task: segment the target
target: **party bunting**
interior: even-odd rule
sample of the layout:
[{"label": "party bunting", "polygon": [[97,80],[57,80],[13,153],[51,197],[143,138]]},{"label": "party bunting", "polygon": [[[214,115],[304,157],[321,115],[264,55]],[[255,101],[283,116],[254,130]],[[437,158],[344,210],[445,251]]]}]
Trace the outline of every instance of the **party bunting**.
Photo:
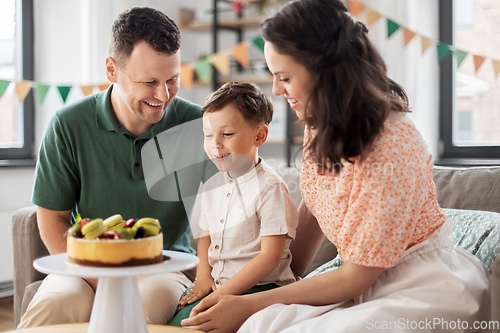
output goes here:
[{"label": "party bunting", "polygon": [[195,61],[194,66],[194,70],[199,77],[205,82],[207,83],[211,81],[212,75],[212,66],[208,59],[209,58],[205,56]]},{"label": "party bunting", "polygon": [[367,13],[366,16],[366,22],[365,22],[368,28],[371,28],[372,25],[382,17],[382,15],[375,11],[370,9]]},{"label": "party bunting", "polygon": [[28,81],[23,81],[19,82],[15,82],[15,90],[18,96],[20,104],[21,103],[22,103],[26,97],[28,93],[31,89],[31,86]]},{"label": "party bunting", "polygon": [[451,51],[450,46],[450,44],[439,42],[438,41],[437,46],[438,58],[440,62],[443,61],[444,57],[445,59]]},{"label": "party bunting", "polygon": [[229,55],[225,52],[219,52],[217,53],[212,55],[209,60],[216,69],[220,72],[222,76],[226,77],[230,75],[230,59]]},{"label": "party bunting", "polygon": [[353,16],[356,16],[365,9],[365,5],[356,0],[351,0],[349,3],[348,9],[349,13]]},{"label": "party bunting", "polygon": [[421,42],[422,50],[422,54],[425,53],[426,50],[434,44],[434,42],[430,39],[423,36],[421,36]]},{"label": "party bunting", "polygon": [[477,73],[482,65],[486,59],[485,57],[477,55],[473,55],[473,57],[475,68],[476,73]]},{"label": "party bunting", "polygon": [[468,52],[458,49],[456,49],[454,53],[455,53],[457,61],[457,68],[459,68],[467,56],[468,54]]},{"label": "party bunting", "polygon": [[192,66],[188,64],[182,64],[180,70],[180,84],[185,87],[189,89],[192,88],[193,84],[194,75],[194,71]]},{"label": "party bunting", "polygon": [[405,47],[416,35],[416,33],[406,28],[404,28],[403,30],[404,42]]},{"label": "party bunting", "polygon": [[85,95],[83,96],[88,96],[92,94],[95,86],[93,85],[88,85],[84,86],[81,86],[80,88],[82,92]]},{"label": "party bunting", "polygon": [[400,27],[401,26],[397,23],[389,19],[387,19],[387,24],[388,36],[387,36],[388,38],[397,31]]},{"label": "party bunting", "polygon": [[10,84],[10,81],[2,80],[0,80],[0,98],[1,98],[6,90]]},{"label": "party bunting", "polygon": [[495,78],[499,78],[498,77],[500,73],[500,60],[492,60],[492,63],[495,75]]},{"label": "party bunting", "polygon": [[73,88],[70,86],[57,86],[57,88],[63,101],[63,103],[65,103],[70,91]]},{"label": "party bunting", "polygon": [[101,91],[103,91],[107,89],[108,89],[108,88],[110,85],[110,83],[105,83],[107,84],[102,84],[98,85],[98,89]]},{"label": "party bunting", "polygon": [[264,49],[265,40],[260,36],[252,40],[252,44],[262,51],[263,53]]},{"label": "party bunting", "polygon": [[44,103],[42,102],[44,101],[50,87],[49,85],[42,85],[44,84],[35,83],[32,88],[36,97],[37,100],[40,105]]},{"label": "party bunting", "polygon": [[249,60],[248,47],[247,42],[244,41],[239,43],[231,49],[233,57],[244,67],[247,68],[250,66]]}]

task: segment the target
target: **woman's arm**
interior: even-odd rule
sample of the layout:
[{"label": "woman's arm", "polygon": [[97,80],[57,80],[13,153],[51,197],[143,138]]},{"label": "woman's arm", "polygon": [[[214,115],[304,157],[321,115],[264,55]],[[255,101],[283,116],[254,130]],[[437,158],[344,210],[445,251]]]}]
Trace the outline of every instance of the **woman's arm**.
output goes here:
[{"label": "woman's arm", "polygon": [[384,268],[367,267],[347,262],[345,262],[339,269],[299,281],[286,286],[258,293],[236,297],[226,296],[217,296],[204,300],[193,309],[191,317],[182,321],[183,326],[204,331],[223,332],[235,332],[248,317],[270,305],[278,303],[287,304],[328,305],[351,299],[363,293],[378,279]]},{"label": "woman's arm", "polygon": [[253,287],[271,273],[277,266],[281,260],[284,251],[286,239],[286,234],[281,235],[261,236],[261,250],[259,254],[251,260],[235,275],[227,281],[214,292],[214,295],[239,295]]},{"label": "woman's arm", "polygon": [[290,249],[292,253],[292,259],[291,268],[295,275],[302,277],[305,273],[310,263],[316,254],[325,236],[320,228],[316,219],[309,211],[303,200],[299,206],[298,212],[299,214],[299,222],[296,233],[296,238],[291,242]]}]

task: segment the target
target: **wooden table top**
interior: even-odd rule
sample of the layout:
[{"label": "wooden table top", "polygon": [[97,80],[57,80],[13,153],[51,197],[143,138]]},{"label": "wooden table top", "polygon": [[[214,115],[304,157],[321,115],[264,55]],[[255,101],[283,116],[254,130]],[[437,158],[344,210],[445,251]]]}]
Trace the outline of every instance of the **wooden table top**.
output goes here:
[{"label": "wooden table top", "polygon": [[[77,324],[65,324],[49,326],[38,327],[18,330],[14,331],[10,331],[6,333],[16,333],[20,332],[31,333],[87,333],[88,329],[89,323],[81,323]],[[188,333],[199,332],[201,331],[190,330],[173,326],[159,325],[148,324],[148,333]]]}]

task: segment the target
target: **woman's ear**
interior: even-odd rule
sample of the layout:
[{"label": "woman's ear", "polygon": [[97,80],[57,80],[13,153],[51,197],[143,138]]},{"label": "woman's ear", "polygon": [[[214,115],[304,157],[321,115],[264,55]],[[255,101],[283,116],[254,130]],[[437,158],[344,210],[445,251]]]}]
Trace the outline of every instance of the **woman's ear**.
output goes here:
[{"label": "woman's ear", "polygon": [[256,147],[260,147],[266,142],[268,135],[269,130],[267,125],[260,125],[258,129],[256,134],[256,138],[254,144]]},{"label": "woman's ear", "polygon": [[108,80],[112,83],[117,83],[117,79],[116,76],[118,69],[118,67],[114,59],[110,56],[106,58],[106,75]]}]

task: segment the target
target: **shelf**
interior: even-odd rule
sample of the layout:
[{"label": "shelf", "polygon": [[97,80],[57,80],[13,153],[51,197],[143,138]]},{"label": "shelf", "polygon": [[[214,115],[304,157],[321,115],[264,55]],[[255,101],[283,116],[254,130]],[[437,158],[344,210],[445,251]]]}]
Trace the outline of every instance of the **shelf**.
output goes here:
[{"label": "shelf", "polygon": [[[179,13],[179,26],[181,30],[188,31],[210,31],[213,26],[213,22],[195,22],[195,16],[194,11],[184,8],[180,8]],[[256,28],[260,28],[260,24],[267,16],[263,15],[263,16],[246,17],[238,19],[219,21],[217,25],[219,28],[226,29],[232,29],[236,30],[245,29]]]}]

